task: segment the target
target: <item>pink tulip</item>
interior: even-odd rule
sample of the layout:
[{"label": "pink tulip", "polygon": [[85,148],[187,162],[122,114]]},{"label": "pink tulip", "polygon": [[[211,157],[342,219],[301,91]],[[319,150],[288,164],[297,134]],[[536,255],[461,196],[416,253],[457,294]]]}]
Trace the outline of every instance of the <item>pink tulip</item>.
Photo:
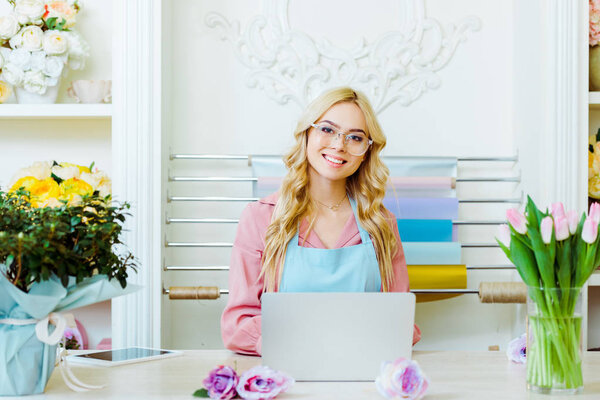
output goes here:
[{"label": "pink tulip", "polygon": [[579,221],[578,214],[577,216],[577,211],[573,210],[571,210],[567,212],[567,217],[569,229],[570,234],[574,234],[576,233]]},{"label": "pink tulip", "polygon": [[569,224],[566,216],[557,216],[559,217],[554,217],[556,239],[557,241],[561,241],[567,239],[569,236]]},{"label": "pink tulip", "polygon": [[511,234],[510,227],[506,224],[502,224],[498,226],[498,230],[496,238],[505,246],[510,249]]},{"label": "pink tulip", "polygon": [[542,239],[545,244],[549,244],[551,240],[552,236],[553,222],[552,217],[548,216],[542,219],[540,226],[540,228]]},{"label": "pink tulip", "polygon": [[583,227],[582,234],[582,238],[586,243],[590,244],[594,243],[597,237],[598,231],[598,222],[590,216],[585,220]]},{"label": "pink tulip", "polygon": [[507,209],[506,213],[508,221],[515,231],[521,234],[527,234],[527,221],[524,215],[516,209]]},{"label": "pink tulip", "polygon": [[593,202],[590,207],[589,213],[589,217],[595,220],[597,223],[600,222],[600,204],[596,202]]},{"label": "pink tulip", "polygon": [[556,217],[563,216],[564,218],[565,214],[564,205],[560,202],[556,202],[551,205],[551,212],[552,216],[556,219]]}]

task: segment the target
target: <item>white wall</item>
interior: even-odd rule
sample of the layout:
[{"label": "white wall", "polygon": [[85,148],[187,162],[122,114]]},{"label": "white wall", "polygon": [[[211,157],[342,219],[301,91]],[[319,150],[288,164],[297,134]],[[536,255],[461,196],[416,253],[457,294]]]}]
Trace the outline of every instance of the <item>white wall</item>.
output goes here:
[{"label": "white wall", "polygon": [[[468,33],[447,66],[440,70],[441,86],[425,93],[408,107],[395,103],[378,115],[388,138],[387,155],[510,156],[518,152],[515,117],[525,124],[527,108],[516,109],[516,101],[529,93],[529,88],[517,84],[515,54],[519,53],[519,63],[528,64],[527,55],[519,46],[514,32],[527,31],[528,27],[515,27],[515,23],[526,24],[511,1],[485,0],[428,0],[426,4],[426,15],[439,21],[445,26],[475,15],[481,20],[481,31]],[[171,88],[169,143],[172,153],[233,154],[282,154],[291,143],[291,133],[301,108],[294,104],[279,105],[258,89],[246,87],[248,71],[235,57],[231,43],[220,41],[217,32],[206,27],[204,19],[208,12],[217,11],[230,21],[239,21],[243,32],[254,16],[262,14],[264,2],[254,1],[178,0],[169,2],[172,21],[167,33],[174,45],[164,55],[172,71],[167,78]],[[454,299],[418,305],[416,318],[424,333],[419,349],[486,349],[491,345],[503,346],[524,329],[521,319],[522,307],[511,305],[481,305],[475,295],[465,295]],[[366,7],[364,1],[290,1],[289,14],[290,27],[304,30],[315,38],[326,38],[336,45],[350,48],[362,37],[372,42],[387,31],[397,29],[399,1],[378,1],[376,6]],[[165,301],[163,342],[167,347],[188,348],[217,348],[222,346],[219,331],[219,315],[227,300],[225,296],[217,301]],[[170,175],[183,176],[221,176],[250,174],[244,162],[179,161],[169,162]],[[233,241],[235,226],[201,225],[165,226],[168,241]],[[229,249],[167,249],[164,262],[171,265],[228,265]],[[237,218],[244,204],[173,204],[167,205],[167,214],[174,217],[214,217]],[[250,184],[169,183],[171,195],[250,195]],[[164,272],[164,285],[214,285],[227,288],[227,272]],[[459,198],[515,197],[520,192],[515,184],[465,184],[458,185]],[[518,168],[511,164],[460,164],[459,174],[463,176],[501,176],[518,175]],[[503,219],[506,205],[463,205],[458,219]],[[507,264],[500,250],[465,249],[462,261],[469,264]],[[460,228],[460,242],[493,242],[494,227]],[[469,287],[477,288],[479,281],[515,280],[515,272],[469,272]]]}]

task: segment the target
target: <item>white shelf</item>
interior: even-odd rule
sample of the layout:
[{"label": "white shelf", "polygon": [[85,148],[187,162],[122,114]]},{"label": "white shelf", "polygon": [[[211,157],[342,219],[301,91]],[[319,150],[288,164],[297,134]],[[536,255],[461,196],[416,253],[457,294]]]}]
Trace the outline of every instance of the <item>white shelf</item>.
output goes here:
[{"label": "white shelf", "polygon": [[112,112],[112,104],[0,104],[0,118],[4,119],[8,118],[15,119],[87,119],[91,118],[96,119],[111,118]]},{"label": "white shelf", "polygon": [[596,270],[589,279],[588,282],[589,286],[600,286],[600,271]]}]

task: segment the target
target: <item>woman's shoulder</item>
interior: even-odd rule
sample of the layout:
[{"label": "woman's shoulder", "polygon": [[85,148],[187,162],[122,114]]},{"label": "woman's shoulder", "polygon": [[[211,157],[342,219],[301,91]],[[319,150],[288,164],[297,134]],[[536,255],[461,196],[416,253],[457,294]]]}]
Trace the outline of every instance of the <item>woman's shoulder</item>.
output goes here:
[{"label": "woman's shoulder", "polygon": [[239,230],[250,231],[261,236],[266,230],[270,222],[277,200],[279,196],[277,192],[253,202],[248,204],[242,212],[240,219],[238,228]]}]

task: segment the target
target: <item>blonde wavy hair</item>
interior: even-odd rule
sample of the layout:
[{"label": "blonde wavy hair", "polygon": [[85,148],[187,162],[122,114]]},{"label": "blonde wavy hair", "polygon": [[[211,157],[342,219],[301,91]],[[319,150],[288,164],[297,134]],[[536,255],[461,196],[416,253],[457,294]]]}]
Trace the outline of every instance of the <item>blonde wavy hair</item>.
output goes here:
[{"label": "blonde wavy hair", "polygon": [[294,133],[295,143],[283,159],[288,171],[282,182],[279,197],[266,233],[261,272],[260,276],[264,278],[264,291],[273,291],[278,290],[282,275],[287,245],[297,231],[301,218],[313,214],[314,206],[310,198],[307,153],[307,139],[311,124],[316,122],[329,108],[339,103],[347,102],[356,104],[362,111],[366,120],[367,134],[373,142],[358,170],[346,180],[346,191],[357,202],[357,217],[360,224],[371,236],[379,265],[383,291],[389,291],[394,281],[392,259],[398,249],[394,233],[388,221],[387,212],[382,203],[384,197],[389,174],[389,170],[381,160],[380,153],[386,144],[386,139],[366,96],[360,92],[348,87],[341,87],[324,92],[308,106],[298,123]]}]

